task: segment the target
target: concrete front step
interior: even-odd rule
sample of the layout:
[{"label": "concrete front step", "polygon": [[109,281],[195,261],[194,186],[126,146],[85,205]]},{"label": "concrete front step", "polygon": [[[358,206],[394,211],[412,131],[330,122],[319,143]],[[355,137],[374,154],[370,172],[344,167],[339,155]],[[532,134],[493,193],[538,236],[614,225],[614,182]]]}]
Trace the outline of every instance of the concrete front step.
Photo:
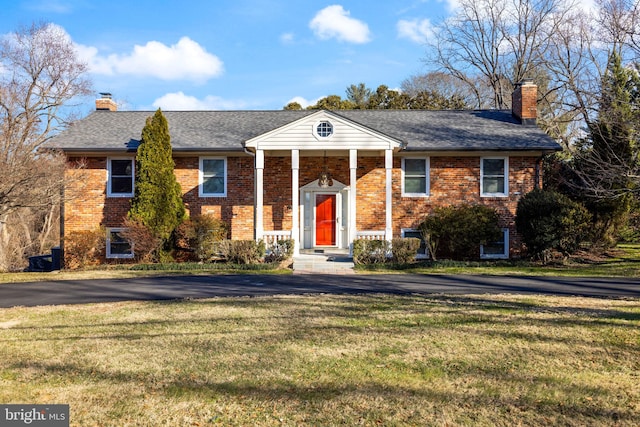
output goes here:
[{"label": "concrete front step", "polygon": [[335,256],[320,254],[302,254],[293,258],[293,269],[295,274],[354,274],[354,265],[350,258],[339,256]]}]

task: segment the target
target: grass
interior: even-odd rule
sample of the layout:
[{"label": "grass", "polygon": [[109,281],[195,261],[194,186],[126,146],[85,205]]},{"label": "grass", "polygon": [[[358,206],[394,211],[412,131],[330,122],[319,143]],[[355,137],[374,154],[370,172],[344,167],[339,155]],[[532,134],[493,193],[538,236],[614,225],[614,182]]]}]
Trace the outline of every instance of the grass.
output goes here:
[{"label": "grass", "polygon": [[196,274],[290,274],[292,270],[279,268],[271,264],[247,265],[210,264],[188,263],[172,263],[170,264],[135,264],[103,265],[98,267],[81,270],[66,270],[50,272],[24,272],[0,273],[0,285],[4,283],[19,283],[39,281],[59,281],[95,279],[122,279],[139,277]]},{"label": "grass", "polygon": [[636,425],[640,417],[640,300],[517,296],[331,296],[327,295],[216,299],[163,302],[136,302],[29,308],[0,309],[0,403],[69,403],[72,426],[250,425],[269,426],[325,425],[459,426],[470,425],[560,425],[575,426]]},{"label": "grass", "polygon": [[360,271],[371,273],[388,273],[392,272],[426,274],[467,274],[490,275],[519,275],[542,276],[571,277],[640,277],[640,244],[621,244],[614,250],[603,256],[595,257],[585,253],[582,257],[575,256],[554,264],[544,265],[533,262],[518,260],[504,260],[467,262],[443,260],[444,261],[417,263],[413,266],[402,266],[398,268],[390,268],[384,265],[378,266],[357,266]]},{"label": "grass", "polygon": [[[640,277],[640,244],[622,244],[605,256],[597,257],[585,256],[581,258],[575,256],[555,265],[541,265],[537,263],[519,260],[487,261],[473,262],[445,261],[417,263],[411,266],[391,266],[387,264],[370,266],[356,266],[357,271],[368,274],[380,273],[451,274],[510,275],[573,277]],[[185,263],[174,263],[170,264],[128,264],[101,266],[96,269],[73,271],[66,270],[48,273],[0,273],[0,284],[39,281],[76,280],[102,278],[131,278],[155,275],[196,274],[289,274],[292,270],[280,268],[276,265],[268,264],[245,266],[240,265]]]}]

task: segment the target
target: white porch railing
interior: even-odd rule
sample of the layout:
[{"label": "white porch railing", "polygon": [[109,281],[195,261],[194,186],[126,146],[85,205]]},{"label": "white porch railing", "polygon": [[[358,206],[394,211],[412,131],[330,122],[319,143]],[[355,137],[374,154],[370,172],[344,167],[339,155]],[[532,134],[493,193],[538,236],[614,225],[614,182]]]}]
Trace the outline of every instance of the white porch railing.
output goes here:
[{"label": "white porch railing", "polygon": [[274,231],[264,231],[262,238],[264,242],[267,249],[272,247],[280,240],[291,239],[292,235],[291,234],[291,230],[276,230]]},{"label": "white porch railing", "polygon": [[358,240],[384,240],[386,239],[386,235],[384,230],[380,230],[382,231],[358,231],[357,230],[355,239]]}]

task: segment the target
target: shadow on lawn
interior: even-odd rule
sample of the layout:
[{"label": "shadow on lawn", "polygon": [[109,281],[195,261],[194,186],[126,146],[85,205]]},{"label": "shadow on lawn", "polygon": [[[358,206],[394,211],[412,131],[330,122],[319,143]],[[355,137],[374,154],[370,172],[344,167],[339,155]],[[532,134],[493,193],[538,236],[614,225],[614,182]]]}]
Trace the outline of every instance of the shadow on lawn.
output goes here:
[{"label": "shadow on lawn", "polygon": [[[455,407],[470,411],[495,408],[494,419],[499,420],[504,411],[517,413],[531,421],[553,420],[568,425],[617,422],[630,423],[637,419],[638,413],[614,390],[586,385],[571,380],[511,370],[491,369],[468,365],[451,369],[444,367],[444,381],[466,385],[454,388],[433,383],[432,379],[412,381],[411,385],[403,386],[370,379],[353,383],[338,377],[333,380],[296,382],[277,378],[265,385],[249,378],[231,381],[207,379],[188,374],[159,377],[155,374],[113,372],[94,367],[90,368],[72,364],[52,364],[32,362],[9,365],[7,369],[41,373],[56,385],[61,376],[66,383],[91,384],[92,389],[130,383],[139,384],[150,394],[162,394],[171,399],[209,401],[224,405],[226,398],[241,400],[246,411],[251,412],[253,407],[260,408],[284,404],[292,410],[310,414],[326,411],[328,402],[336,401],[336,414],[323,414],[323,416],[342,415],[339,408],[352,401],[363,410],[374,410],[381,402],[390,407],[400,405],[405,408]],[[126,401],[128,406],[135,405],[126,393],[111,402],[114,407]],[[508,391],[521,389],[522,384],[527,384],[527,391],[514,393]],[[46,379],[41,386],[46,387]],[[505,390],[499,394],[495,390]]]}]

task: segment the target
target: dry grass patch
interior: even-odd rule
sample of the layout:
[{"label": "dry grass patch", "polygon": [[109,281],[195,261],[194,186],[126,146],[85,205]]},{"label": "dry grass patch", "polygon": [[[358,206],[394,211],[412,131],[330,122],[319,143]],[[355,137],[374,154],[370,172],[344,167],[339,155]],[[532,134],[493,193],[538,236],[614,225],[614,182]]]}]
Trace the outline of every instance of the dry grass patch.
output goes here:
[{"label": "dry grass patch", "polygon": [[579,298],[499,296],[288,296],[257,298],[233,298],[170,302],[142,302],[6,309],[0,311],[0,403],[70,403],[72,426],[224,425],[590,425],[636,425],[640,415],[640,301]]}]

